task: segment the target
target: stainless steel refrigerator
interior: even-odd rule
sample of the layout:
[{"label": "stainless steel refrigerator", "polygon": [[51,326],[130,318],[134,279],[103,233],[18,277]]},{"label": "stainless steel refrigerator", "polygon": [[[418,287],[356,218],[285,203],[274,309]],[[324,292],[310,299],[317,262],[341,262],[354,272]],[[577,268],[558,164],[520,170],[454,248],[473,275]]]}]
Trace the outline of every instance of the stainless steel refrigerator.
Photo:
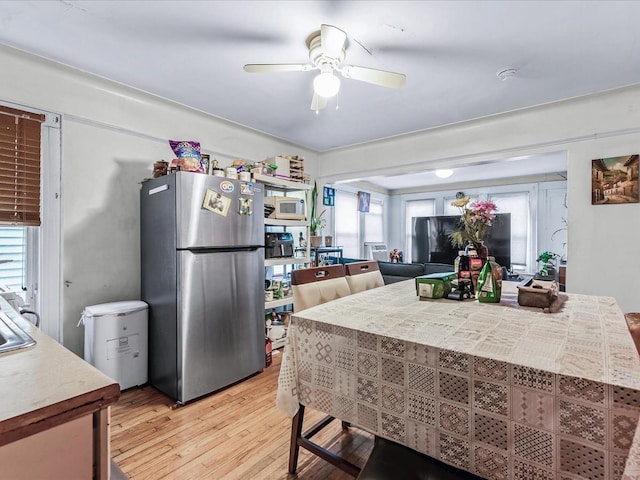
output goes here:
[{"label": "stainless steel refrigerator", "polygon": [[263,194],[260,185],[197,173],[179,172],[143,182],[140,197],[141,225],[141,283],[142,299],[149,304],[149,382],[181,404],[222,388],[254,374],[265,367],[264,305],[264,231]]}]

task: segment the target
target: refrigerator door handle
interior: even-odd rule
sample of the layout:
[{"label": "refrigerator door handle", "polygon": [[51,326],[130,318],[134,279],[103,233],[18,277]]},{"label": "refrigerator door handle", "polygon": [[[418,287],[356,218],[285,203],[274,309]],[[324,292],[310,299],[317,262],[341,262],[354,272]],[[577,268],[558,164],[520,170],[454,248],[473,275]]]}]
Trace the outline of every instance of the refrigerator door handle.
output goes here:
[{"label": "refrigerator door handle", "polygon": [[195,254],[220,253],[229,252],[251,252],[256,251],[264,247],[260,245],[258,246],[234,247],[202,247],[188,248],[176,249],[179,251],[187,251],[191,252]]}]

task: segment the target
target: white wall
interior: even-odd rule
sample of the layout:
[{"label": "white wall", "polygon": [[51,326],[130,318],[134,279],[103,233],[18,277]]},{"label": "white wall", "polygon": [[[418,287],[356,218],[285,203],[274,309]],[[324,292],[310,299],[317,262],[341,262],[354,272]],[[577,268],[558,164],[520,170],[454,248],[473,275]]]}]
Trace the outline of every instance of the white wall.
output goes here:
[{"label": "white wall", "polygon": [[398,173],[427,168],[451,167],[484,161],[494,161],[515,156],[566,150],[568,155],[567,175],[568,205],[568,243],[567,288],[569,292],[614,296],[624,312],[640,311],[640,275],[640,257],[633,246],[640,237],[640,204],[591,206],[591,159],[634,154],[640,152],[640,85],[599,94],[494,116],[326,153],[319,155],[319,176],[330,181],[363,176],[363,172],[373,175],[392,172]]},{"label": "white wall", "polygon": [[62,114],[63,240],[63,288],[63,344],[80,355],[83,350],[83,329],[75,328],[84,306],[99,303],[140,298],[139,242],[139,183],[144,177],[151,177],[153,161],[173,158],[167,139],[199,140],[204,151],[221,160],[223,166],[236,157],[253,161],[284,153],[305,156],[305,167],[314,177],[316,155],[312,152],[245,128],[139,91],[43,60],[0,45],[0,99],[22,105]]}]

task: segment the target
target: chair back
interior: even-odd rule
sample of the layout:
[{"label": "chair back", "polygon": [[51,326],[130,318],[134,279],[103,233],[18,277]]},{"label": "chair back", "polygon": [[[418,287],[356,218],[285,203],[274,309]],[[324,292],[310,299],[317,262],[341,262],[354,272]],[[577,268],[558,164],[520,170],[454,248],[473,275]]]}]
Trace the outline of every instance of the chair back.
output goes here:
[{"label": "chair back", "polygon": [[296,312],[340,298],[351,294],[349,286],[346,280],[343,266],[339,263],[338,265],[314,267],[295,270],[292,271],[292,285],[294,305],[294,311]]},{"label": "chair back", "polygon": [[377,262],[375,261],[363,261],[345,264],[346,274],[346,279],[352,294],[379,287],[384,285],[384,281]]},{"label": "chair back", "polygon": [[628,313],[624,315],[631,335],[639,354],[640,354],[640,313]]}]

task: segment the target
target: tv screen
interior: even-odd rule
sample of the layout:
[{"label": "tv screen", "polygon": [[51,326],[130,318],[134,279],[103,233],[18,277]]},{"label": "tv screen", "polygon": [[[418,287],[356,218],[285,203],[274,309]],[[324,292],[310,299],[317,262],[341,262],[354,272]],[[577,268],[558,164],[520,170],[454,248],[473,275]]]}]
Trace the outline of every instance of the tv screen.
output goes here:
[{"label": "tv screen", "polygon": [[[451,244],[449,234],[458,229],[459,215],[451,216],[414,217],[412,221],[413,225],[412,240],[412,262],[426,263],[432,262],[449,264],[453,265],[459,249]],[[509,269],[511,265],[511,213],[501,213],[496,215],[492,225],[486,232],[484,242],[488,249],[490,256],[495,257],[496,263]]]}]

